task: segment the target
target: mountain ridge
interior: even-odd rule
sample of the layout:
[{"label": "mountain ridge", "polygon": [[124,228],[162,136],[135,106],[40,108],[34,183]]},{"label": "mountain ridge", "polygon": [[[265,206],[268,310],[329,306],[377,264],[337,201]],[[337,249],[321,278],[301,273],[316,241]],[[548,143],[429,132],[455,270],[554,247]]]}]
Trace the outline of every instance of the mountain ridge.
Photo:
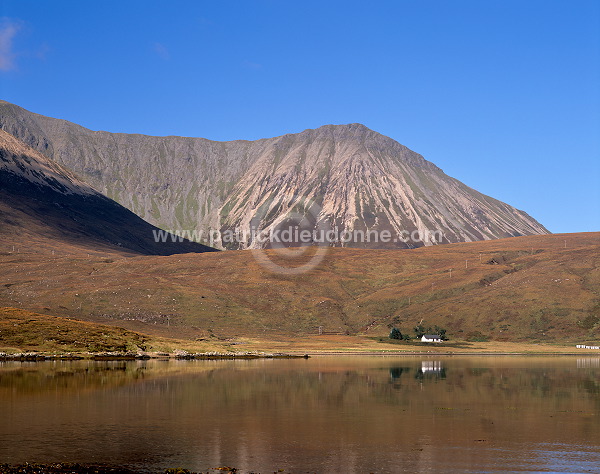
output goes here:
[{"label": "mountain ridge", "polygon": [[214,251],[200,244],[177,239],[157,242],[153,233],[160,230],[149,224],[130,211],[95,190],[71,172],[42,154],[34,150],[3,130],[0,130],[0,230],[0,235],[11,236],[14,243],[30,243],[41,239],[50,242],[64,241],[89,248],[117,248],[138,254],[167,255],[176,253]]},{"label": "mountain ridge", "polygon": [[[150,222],[162,228],[200,230],[204,235],[239,230],[250,232],[253,224],[264,231],[271,231],[286,222],[291,213],[310,215],[303,225],[313,229],[321,225],[338,228],[340,232],[417,233],[418,238],[409,241],[377,242],[329,242],[336,246],[402,248],[453,242],[483,240],[513,236],[549,233],[546,229],[526,213],[483,194],[444,174],[440,168],[398,142],[360,124],[328,125],[271,138],[220,142],[202,138],[169,136],[165,137],[92,131],[67,121],[34,114],[15,105],[0,102],[0,126],[82,177],[94,187]],[[221,248],[253,248],[259,245],[250,240],[227,243],[219,236],[214,244]],[[421,236],[438,229],[444,237],[430,239]]]}]

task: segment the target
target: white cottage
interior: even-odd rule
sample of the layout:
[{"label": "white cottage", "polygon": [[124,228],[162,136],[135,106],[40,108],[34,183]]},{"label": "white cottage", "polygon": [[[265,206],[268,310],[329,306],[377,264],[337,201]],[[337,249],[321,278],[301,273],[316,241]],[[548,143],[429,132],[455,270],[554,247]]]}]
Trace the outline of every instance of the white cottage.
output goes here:
[{"label": "white cottage", "polygon": [[436,342],[440,343],[443,341],[442,340],[441,336],[437,335],[428,335],[426,334],[422,336],[421,341],[424,342]]}]

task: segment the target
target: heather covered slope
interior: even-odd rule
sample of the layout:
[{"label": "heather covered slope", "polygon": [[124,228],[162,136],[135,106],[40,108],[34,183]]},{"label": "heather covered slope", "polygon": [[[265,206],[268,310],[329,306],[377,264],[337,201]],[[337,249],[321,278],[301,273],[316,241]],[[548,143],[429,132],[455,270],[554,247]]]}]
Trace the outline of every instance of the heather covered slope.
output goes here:
[{"label": "heather covered slope", "polygon": [[[523,235],[546,234],[547,230],[526,213],[478,192],[446,175],[436,166],[397,142],[359,124],[329,125],[299,133],[252,141],[217,142],[201,138],[143,136],[92,131],[67,121],[36,115],[8,102],[0,102],[0,127],[75,172],[97,189],[153,224],[163,228],[201,231],[206,238],[210,232],[241,229],[247,233],[253,225],[261,230],[274,228],[291,213],[298,210],[311,216],[310,226],[325,223],[341,230],[358,231],[420,232],[408,241],[334,243],[351,247],[408,247],[452,242],[473,241]],[[257,241],[230,242],[217,241],[214,245],[230,248],[259,247]]]},{"label": "heather covered slope", "polygon": [[135,353],[141,351],[153,352],[160,351],[172,352],[176,350],[209,351],[225,352],[223,344],[216,340],[196,341],[158,338],[147,334],[143,334],[112,326],[81,321],[74,319],[47,315],[10,307],[0,307],[0,353],[9,353],[34,351],[50,353],[80,352],[126,352]]},{"label": "heather covered slope", "polygon": [[[388,336],[390,325],[409,332],[422,318],[425,325],[446,327],[450,337],[456,339],[544,342],[577,342],[597,339],[600,328],[600,232],[524,237],[430,247],[402,251],[331,248],[322,263],[310,272],[294,276],[278,275],[265,270],[247,250],[161,257],[145,256],[132,257],[116,252],[104,255],[77,253],[68,247],[54,247],[54,254],[42,246],[30,246],[19,253],[11,251],[11,241],[0,235],[0,305],[115,325],[147,333],[194,339],[215,336],[231,338],[250,336],[271,339],[279,335],[301,337],[318,334],[319,326],[326,332]],[[273,249],[267,253],[274,259],[279,258]]]},{"label": "heather covered slope", "polygon": [[146,348],[150,338],[127,330],[64,318],[50,316],[12,308],[0,307],[0,353],[8,350],[27,351],[74,351],[78,352],[87,351],[95,352],[106,351],[137,351]]},{"label": "heather covered slope", "polygon": [[132,252],[144,254],[167,255],[177,253],[210,251],[214,249],[192,242],[155,242],[153,232],[158,230],[125,208],[97,192],[65,168],[27,146],[8,133],[0,130],[0,235],[20,247],[29,245],[38,239],[61,241],[90,249],[105,248],[121,248]]}]

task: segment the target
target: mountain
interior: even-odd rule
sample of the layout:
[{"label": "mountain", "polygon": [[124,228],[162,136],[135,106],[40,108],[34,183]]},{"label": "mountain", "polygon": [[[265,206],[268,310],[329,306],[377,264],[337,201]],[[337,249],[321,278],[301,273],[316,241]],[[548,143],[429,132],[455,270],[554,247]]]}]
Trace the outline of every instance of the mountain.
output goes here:
[{"label": "mountain", "polygon": [[[272,242],[252,238],[252,230],[266,231],[283,230],[287,224],[324,232],[335,229],[330,244],[336,246],[390,248],[401,248],[444,243],[484,240],[523,235],[547,234],[548,230],[524,212],[480,193],[443,173],[441,169],[397,142],[359,124],[329,125],[295,134],[253,141],[217,142],[201,138],[159,137],[92,131],[66,121],[38,115],[6,102],[0,102],[0,127],[42,153],[75,172],[100,191],[160,228],[197,231],[193,238],[208,241],[221,248],[269,247]],[[224,236],[235,231],[245,237],[228,241]],[[383,243],[384,232],[392,236]]]},{"label": "mountain", "polygon": [[29,246],[33,240],[62,241],[89,248],[117,248],[143,254],[160,255],[170,255],[175,253],[200,252],[215,250],[199,244],[170,237],[164,242],[155,242],[154,233],[160,230],[144,221],[127,209],[99,193],[72,173],[46,156],[32,149],[5,131],[0,130],[0,237],[14,244]]}]

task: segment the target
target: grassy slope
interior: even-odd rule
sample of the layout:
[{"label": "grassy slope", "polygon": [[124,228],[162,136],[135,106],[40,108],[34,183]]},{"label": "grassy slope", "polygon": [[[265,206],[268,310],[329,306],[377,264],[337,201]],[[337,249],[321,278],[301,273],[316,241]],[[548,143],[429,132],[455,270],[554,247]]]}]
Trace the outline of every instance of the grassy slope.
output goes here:
[{"label": "grassy slope", "polygon": [[29,350],[54,351],[121,351],[132,350],[145,347],[149,338],[125,329],[39,314],[14,308],[0,308],[0,349],[5,350],[17,349],[25,351]]},{"label": "grassy slope", "polygon": [[482,335],[497,341],[596,341],[600,324],[600,232],[526,237],[424,248],[408,251],[331,249],[322,264],[310,273],[297,276],[275,275],[263,269],[248,251],[178,255],[167,257],[132,257],[116,253],[101,256],[54,243],[54,256],[48,247],[37,245],[13,254],[11,241],[0,242],[0,305],[9,306],[114,325],[157,335],[190,339],[207,338],[212,334],[222,337],[247,337],[273,340],[285,335],[314,336],[321,325],[325,331],[376,336],[387,335],[391,324],[407,332],[423,318],[425,326],[437,324],[447,327],[450,338],[467,339]]},{"label": "grassy slope", "polygon": [[201,346],[203,350],[214,350],[213,344],[192,344],[188,341],[168,340],[151,336],[112,326],[74,320],[66,318],[40,314],[15,308],[0,307],[0,352],[38,351],[51,353],[78,352],[130,351],[147,350],[171,350],[175,347],[183,347],[197,349]]}]

